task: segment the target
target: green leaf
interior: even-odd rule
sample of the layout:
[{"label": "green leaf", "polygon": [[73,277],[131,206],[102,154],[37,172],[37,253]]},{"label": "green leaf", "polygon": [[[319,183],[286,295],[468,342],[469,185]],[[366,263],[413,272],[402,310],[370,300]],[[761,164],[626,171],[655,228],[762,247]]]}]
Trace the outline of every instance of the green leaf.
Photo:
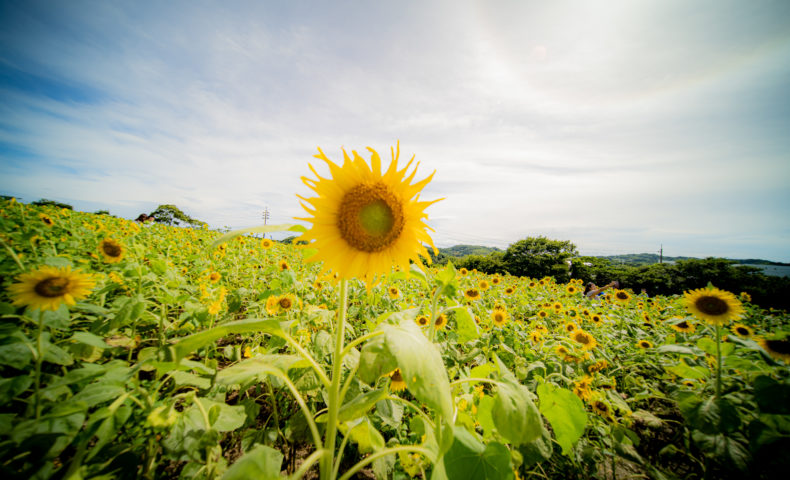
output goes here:
[{"label": "green leaf", "polygon": [[480,336],[479,330],[474,318],[467,307],[463,306],[455,306],[447,310],[454,310],[457,327],[456,332],[458,335],[458,341],[461,343],[465,343],[479,338]]},{"label": "green leaf", "polygon": [[338,422],[349,422],[365,415],[376,403],[385,398],[389,394],[385,388],[379,390],[375,390],[359,395],[352,400],[341,407],[338,414]]},{"label": "green leaf", "polygon": [[478,404],[477,419],[483,429],[484,435],[483,434],[484,439],[490,439],[496,428],[493,420],[492,411],[494,407],[494,398],[490,396],[485,396],[480,399]]},{"label": "green leaf", "polygon": [[485,445],[463,427],[453,427],[454,437],[452,445],[442,458],[447,478],[454,480],[505,480],[514,478],[509,451],[505,446],[497,442],[491,442]]},{"label": "green leaf", "polygon": [[98,348],[103,349],[109,348],[102,338],[92,333],[88,332],[80,331],[76,331],[69,340],[77,342]]},{"label": "green leaf", "polygon": [[286,231],[305,232],[306,228],[303,226],[295,224],[279,224],[277,225],[266,225],[236,230],[227,233],[212,242],[208,249],[214,249],[220,244],[224,243],[238,236],[249,233],[268,233]]},{"label": "green leaf", "polygon": [[[211,421],[211,428],[221,432],[232,431],[242,427],[246,419],[246,412],[244,406],[240,405],[232,406],[222,402],[217,402],[204,398],[196,398],[195,401],[200,402],[207,412],[213,409],[216,413],[216,418]],[[190,413],[196,412],[200,414],[197,406],[193,406]]]},{"label": "green leaf", "polygon": [[699,355],[699,352],[696,352],[689,347],[681,345],[673,344],[668,344],[666,345],[662,345],[656,348],[656,352],[661,353],[672,353],[692,355]]},{"label": "green leaf", "polygon": [[664,367],[667,371],[681,378],[692,379],[698,379],[707,378],[710,374],[709,370],[703,367],[698,366],[692,367],[683,362],[681,362],[676,365]]},{"label": "green leaf", "polygon": [[475,378],[488,378],[491,373],[498,372],[498,368],[494,364],[489,362],[473,367],[470,371],[470,377]]},{"label": "green leaf", "polygon": [[74,363],[72,356],[67,352],[58,346],[49,342],[44,339],[44,361],[63,366],[68,366]]},{"label": "green leaf", "polygon": [[216,377],[216,382],[221,384],[230,385],[246,385],[255,382],[261,382],[268,374],[273,374],[277,375],[286,372],[291,368],[308,365],[300,356],[294,355],[281,355],[273,354],[271,355],[257,356],[252,358],[246,359],[236,364],[221,370]]},{"label": "green leaf", "polygon": [[26,390],[31,385],[33,381],[32,377],[26,375],[9,378],[4,378],[0,379],[0,406],[4,405],[10,401],[15,397]]},{"label": "green leaf", "polygon": [[676,395],[679,407],[690,428],[698,430],[705,434],[712,435],[722,433],[728,433],[736,431],[741,423],[737,408],[725,397],[711,397],[703,399],[692,392],[684,391],[679,391]]},{"label": "green leaf", "polygon": [[183,338],[176,344],[166,349],[166,360],[173,361],[177,361],[189,354],[213,342],[217,339],[230,334],[247,333],[264,333],[272,335],[281,335],[283,330],[279,321],[275,319],[260,319],[250,318],[242,320],[229,322],[197,333]]},{"label": "green leaf", "polygon": [[[384,355],[392,359],[384,364],[395,365],[400,368],[404,380],[410,392],[418,399],[437,411],[446,418],[452,418],[453,407],[448,376],[441,355],[435,345],[428,340],[414,321],[403,318],[397,326],[383,323],[378,328],[386,333],[376,339],[383,339]],[[369,360],[365,356],[360,361]]]},{"label": "green leaf", "polygon": [[357,444],[360,453],[370,453],[384,448],[385,444],[384,438],[373,425],[367,417],[362,418],[352,422],[347,422],[340,425],[340,431],[352,441]]},{"label": "green leaf", "polygon": [[32,351],[29,345],[18,340],[4,345],[0,345],[0,365],[5,365],[10,366],[18,370],[22,370],[33,361],[33,356]]},{"label": "green leaf", "polygon": [[[711,355],[716,356],[716,341],[708,337],[703,337],[698,340],[696,344],[698,348]],[[727,342],[720,342],[721,356],[726,356],[734,350],[734,344]]]},{"label": "green leaf", "polygon": [[122,395],[125,391],[124,387],[117,383],[112,383],[104,381],[100,381],[86,386],[71,399],[76,402],[83,402],[89,407],[93,407],[106,402],[116,399]]},{"label": "green leaf", "polygon": [[186,372],[182,371],[177,371],[169,373],[177,386],[194,386],[203,389],[208,389],[211,385],[210,379]]},{"label": "green leaf", "polygon": [[494,423],[498,431],[515,446],[531,442],[541,436],[544,426],[539,411],[531,399],[529,390],[522,385],[504,382],[498,384],[498,389],[493,406],[492,415]]},{"label": "green leaf", "polygon": [[551,425],[557,440],[562,449],[563,454],[569,455],[573,445],[583,434],[588,419],[583,403],[579,397],[569,390],[561,388],[549,383],[545,383],[537,387],[537,391],[540,402],[540,412],[544,415]]},{"label": "green leaf", "polygon": [[754,397],[762,413],[790,415],[790,386],[786,383],[781,383],[768,376],[763,375],[758,377],[754,381]]},{"label": "green leaf", "polygon": [[700,447],[705,452],[716,459],[736,468],[741,471],[748,471],[750,456],[745,439],[738,435],[731,436],[722,434],[706,434],[700,431],[692,431],[692,438]]},{"label": "green leaf", "polygon": [[265,445],[257,444],[232,464],[220,479],[224,480],[247,480],[251,479],[268,480],[279,480],[283,458],[283,454],[279,451]]},{"label": "green leaf", "polygon": [[528,468],[535,464],[550,459],[553,453],[553,448],[551,434],[547,429],[543,429],[541,437],[531,442],[521,446],[518,451],[522,454],[523,466]]}]

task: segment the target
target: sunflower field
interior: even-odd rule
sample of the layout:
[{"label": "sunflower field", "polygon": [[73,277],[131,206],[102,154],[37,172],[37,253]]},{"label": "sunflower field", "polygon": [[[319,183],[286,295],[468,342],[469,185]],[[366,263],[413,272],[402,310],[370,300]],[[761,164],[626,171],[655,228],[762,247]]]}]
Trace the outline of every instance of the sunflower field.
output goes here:
[{"label": "sunflower field", "polygon": [[[650,298],[614,288],[598,298],[585,298],[579,280],[488,275],[447,266],[437,269],[421,261],[431,243],[419,191],[431,178],[418,182],[397,167],[397,154],[385,173],[373,150],[369,165],[355,152],[338,166],[321,153],[333,178],[304,179],[317,196],[303,200],[312,229],[286,224],[230,233],[138,223],[114,217],[3,201],[0,213],[0,316],[0,470],[11,478],[108,479],[112,478],[335,479],[365,478],[500,479],[535,478],[771,478],[790,466],[786,454],[790,449],[790,316],[753,305],[747,292],[727,292],[711,286],[678,296]],[[288,245],[258,235],[283,230],[300,233],[302,241]]]}]

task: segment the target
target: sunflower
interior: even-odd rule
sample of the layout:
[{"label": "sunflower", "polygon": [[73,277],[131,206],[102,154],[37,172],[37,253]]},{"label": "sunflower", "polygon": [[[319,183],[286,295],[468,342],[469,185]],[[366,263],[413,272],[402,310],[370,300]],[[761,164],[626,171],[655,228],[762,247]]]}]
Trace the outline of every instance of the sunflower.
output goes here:
[{"label": "sunflower", "polygon": [[121,261],[124,255],[124,249],[123,245],[111,238],[105,238],[100,242],[99,247],[100,252],[104,258],[104,261],[108,263],[116,263]]},{"label": "sunflower", "polygon": [[598,314],[594,314],[591,316],[591,320],[594,324],[598,325],[601,324],[603,320],[602,315]]},{"label": "sunflower", "polygon": [[533,281],[531,281],[530,283],[529,281],[528,287],[531,288],[535,288],[537,285],[537,283]]},{"label": "sunflower", "polygon": [[286,260],[280,260],[278,263],[278,267],[280,271],[290,270],[289,269],[291,268]]},{"label": "sunflower", "polygon": [[434,325],[437,330],[441,330],[442,329],[447,325],[448,321],[448,320],[445,314],[441,314],[434,320]]},{"label": "sunflower", "polygon": [[401,295],[400,291],[397,287],[393,286],[392,286],[388,288],[388,295],[389,295],[391,299],[396,299],[400,297]]},{"label": "sunflower", "polygon": [[75,305],[77,300],[86,297],[95,285],[95,281],[92,275],[80,273],[79,269],[72,271],[70,266],[59,268],[45,265],[31,272],[21,274],[15,278],[19,283],[12,284],[7,288],[13,300],[13,304],[19,306],[27,306],[44,310],[56,311],[63,302],[69,305]]},{"label": "sunflower", "polygon": [[262,239],[260,244],[262,249],[266,250],[270,249],[273,245],[273,241],[271,239],[267,239],[266,238]]},{"label": "sunflower", "polygon": [[597,346],[597,342],[593,336],[586,332],[580,329],[574,330],[571,335],[571,339],[580,344],[584,350],[593,350]]},{"label": "sunflower", "polygon": [[52,227],[54,225],[54,221],[47,215],[43,213],[39,213],[39,217],[42,222],[48,227]]},{"label": "sunflower", "polygon": [[648,349],[653,347],[652,343],[646,340],[640,340],[636,345],[640,348],[644,349]]},{"label": "sunflower", "polygon": [[696,326],[686,320],[684,320],[679,323],[672,325],[671,324],[671,328],[676,331],[684,333],[694,333],[696,329]]},{"label": "sunflower", "polygon": [[278,297],[277,301],[277,305],[279,309],[286,312],[294,308],[298,304],[298,299],[294,295],[289,293],[290,294],[285,294]]},{"label": "sunflower", "polygon": [[587,371],[591,374],[599,372],[608,367],[608,362],[605,360],[600,360],[588,366]]},{"label": "sunflower", "polygon": [[790,341],[785,334],[785,336],[772,335],[771,338],[761,338],[757,340],[757,343],[771,356],[777,359],[781,359],[786,363],[790,363]]},{"label": "sunflower", "polygon": [[214,283],[218,282],[221,278],[221,274],[220,274],[217,272],[212,272],[209,276],[209,280],[213,283]]},{"label": "sunflower", "polygon": [[628,302],[631,298],[631,296],[626,291],[617,289],[614,295],[614,299],[618,301],[623,303]]},{"label": "sunflower", "polygon": [[682,300],[689,312],[711,324],[723,326],[732,320],[738,319],[744,312],[742,305],[738,299],[732,293],[712,287],[685,292]]},{"label": "sunflower", "polygon": [[744,291],[742,291],[739,296],[739,299],[743,302],[751,302],[752,300],[750,294]]},{"label": "sunflower", "polygon": [[401,372],[399,368],[397,368],[388,374],[387,374],[390,378],[390,391],[397,392],[405,390],[407,386],[404,380]]},{"label": "sunflower", "polygon": [[507,295],[512,295],[515,291],[515,287],[512,286],[505,288],[504,293]]},{"label": "sunflower", "polygon": [[607,418],[612,418],[612,413],[611,409],[608,404],[599,398],[591,400],[590,404],[592,411],[601,416]]},{"label": "sunflower", "polygon": [[424,327],[428,326],[430,323],[430,321],[428,317],[424,315],[419,315],[415,320],[415,321],[419,326]]},{"label": "sunflower", "polygon": [[581,315],[585,317],[590,317],[591,315],[590,311],[586,308],[581,311]]},{"label": "sunflower", "polygon": [[616,384],[617,384],[616,380],[614,377],[607,379],[606,378],[598,383],[598,387],[602,389],[603,390],[613,390],[616,388]]},{"label": "sunflower", "polygon": [[501,277],[497,276],[493,276],[491,279],[491,284],[494,285],[498,285],[500,282],[501,284]]},{"label": "sunflower", "polygon": [[731,327],[731,331],[735,334],[742,338],[748,338],[752,336],[754,332],[749,326],[744,325],[740,323],[736,323]]},{"label": "sunflower", "polygon": [[528,336],[530,340],[534,343],[538,343],[542,341],[542,336],[541,331],[537,330],[534,330],[530,332]]},{"label": "sunflower", "polygon": [[592,378],[585,375],[581,380],[574,382],[574,387],[573,392],[580,398],[585,401],[589,400],[591,398],[592,392],[590,388],[592,383]]},{"label": "sunflower", "polygon": [[574,294],[578,292],[578,288],[574,285],[572,284],[568,284],[566,287],[566,292],[569,294]]},{"label": "sunflower", "polygon": [[461,276],[466,276],[468,274],[468,270],[465,268],[461,268],[460,267],[459,272]]},{"label": "sunflower", "polygon": [[419,192],[431,181],[433,174],[412,185],[416,169],[406,176],[413,159],[402,170],[398,170],[399,144],[396,149],[391,149],[392,160],[387,170],[382,175],[381,160],[375,149],[367,148],[371,153],[370,166],[355,150],[351,159],[344,149],[344,161],[342,166],[335,164],[319,149],[319,154],[314,156],[328,164],[332,179],[323,178],[310,166],[317,179],[302,177],[302,181],[319,196],[308,199],[300,196],[304,208],[312,217],[299,219],[313,223],[311,228],[299,238],[312,242],[317,251],[307,261],[323,261],[323,269],[338,272],[342,278],[360,278],[370,285],[377,283],[378,277],[390,273],[393,264],[407,271],[410,259],[419,264],[421,255],[430,263],[430,257],[423,243],[427,243],[437,252],[432,240],[426,231],[429,227],[422,222],[426,216],[424,209],[437,201],[419,202]]},{"label": "sunflower", "polygon": [[486,280],[480,280],[478,284],[478,286],[481,291],[485,291],[489,289],[490,287],[490,285],[488,281]]},{"label": "sunflower", "polygon": [[267,299],[265,306],[266,311],[271,315],[276,315],[279,311],[279,304],[278,306],[279,298],[277,295],[270,295]]},{"label": "sunflower", "polygon": [[565,324],[564,329],[569,333],[571,333],[577,330],[578,328],[576,324],[572,322],[568,322],[570,323]]},{"label": "sunflower", "polygon": [[491,313],[490,317],[492,322],[496,325],[500,327],[504,326],[508,320],[508,314],[506,310],[500,309],[494,309]]},{"label": "sunflower", "polygon": [[555,311],[555,312],[559,313],[559,312],[563,311],[563,307],[562,303],[558,302],[555,302],[552,306]]},{"label": "sunflower", "polygon": [[539,310],[537,315],[541,318],[545,318],[548,316],[548,312],[547,312],[544,310]]},{"label": "sunflower", "polygon": [[467,289],[464,293],[464,297],[468,300],[477,300],[481,298],[481,295],[479,290],[473,288],[471,289]]}]

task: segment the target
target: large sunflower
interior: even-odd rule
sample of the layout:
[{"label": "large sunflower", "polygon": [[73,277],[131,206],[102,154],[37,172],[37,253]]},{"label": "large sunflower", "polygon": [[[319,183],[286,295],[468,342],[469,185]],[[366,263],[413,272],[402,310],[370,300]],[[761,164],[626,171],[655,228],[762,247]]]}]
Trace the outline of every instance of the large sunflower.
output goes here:
[{"label": "large sunflower", "polygon": [[694,290],[684,293],[683,302],[689,312],[701,319],[713,325],[726,325],[729,321],[737,319],[745,312],[741,303],[732,293],[713,287],[700,289]]},{"label": "large sunflower", "polygon": [[344,161],[342,166],[335,164],[319,148],[319,154],[314,156],[328,163],[332,178],[323,178],[310,166],[317,179],[301,178],[319,197],[308,198],[300,197],[303,201],[302,205],[313,217],[297,219],[312,222],[312,227],[300,238],[311,242],[317,252],[308,261],[323,261],[323,271],[335,271],[343,278],[361,278],[370,285],[377,283],[380,276],[388,274],[394,264],[407,271],[410,261],[420,262],[419,255],[430,261],[424,242],[437,251],[426,229],[430,229],[422,220],[427,217],[423,210],[437,201],[419,202],[419,192],[431,181],[433,174],[412,185],[416,169],[406,176],[413,159],[402,169],[398,171],[399,143],[396,149],[391,149],[392,160],[387,170],[382,174],[381,159],[375,150],[368,148],[371,153],[370,165],[354,150],[352,159],[344,150]]},{"label": "large sunflower", "polygon": [[92,275],[80,273],[79,269],[72,271],[70,267],[60,268],[49,266],[42,266],[36,270],[16,276],[18,282],[7,287],[16,306],[27,306],[44,310],[56,311],[63,302],[69,305],[75,305],[76,301],[87,296],[96,283]]},{"label": "large sunflower", "polygon": [[786,363],[790,363],[790,340],[787,336],[781,335],[771,335],[768,337],[759,338],[757,342],[768,354],[776,359],[781,359]]}]

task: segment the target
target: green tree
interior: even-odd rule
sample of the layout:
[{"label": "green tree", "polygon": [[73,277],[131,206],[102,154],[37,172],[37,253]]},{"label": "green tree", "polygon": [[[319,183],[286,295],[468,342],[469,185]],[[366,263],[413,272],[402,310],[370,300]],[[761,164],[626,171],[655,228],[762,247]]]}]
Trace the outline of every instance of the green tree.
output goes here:
[{"label": "green tree", "polygon": [[69,210],[73,210],[73,206],[64,203],[42,198],[42,199],[32,202],[33,205],[40,206],[51,206],[59,208],[64,208]]},{"label": "green tree", "polygon": [[570,270],[569,265],[571,258],[575,257],[578,253],[575,245],[569,241],[552,240],[540,235],[539,237],[528,237],[510,245],[506,251],[502,259],[505,267],[511,274],[536,278],[547,276],[554,276],[560,281],[566,281]]},{"label": "green tree", "polygon": [[206,226],[205,222],[190,217],[174,205],[168,204],[160,205],[150,214],[156,222],[171,225],[181,225],[182,223],[191,226]]},{"label": "green tree", "polygon": [[508,272],[503,261],[504,252],[498,251],[494,251],[487,255],[480,255],[474,254],[468,255],[456,261],[454,261],[456,268],[465,268],[469,270],[475,269],[480,272],[488,274],[506,274]]}]

